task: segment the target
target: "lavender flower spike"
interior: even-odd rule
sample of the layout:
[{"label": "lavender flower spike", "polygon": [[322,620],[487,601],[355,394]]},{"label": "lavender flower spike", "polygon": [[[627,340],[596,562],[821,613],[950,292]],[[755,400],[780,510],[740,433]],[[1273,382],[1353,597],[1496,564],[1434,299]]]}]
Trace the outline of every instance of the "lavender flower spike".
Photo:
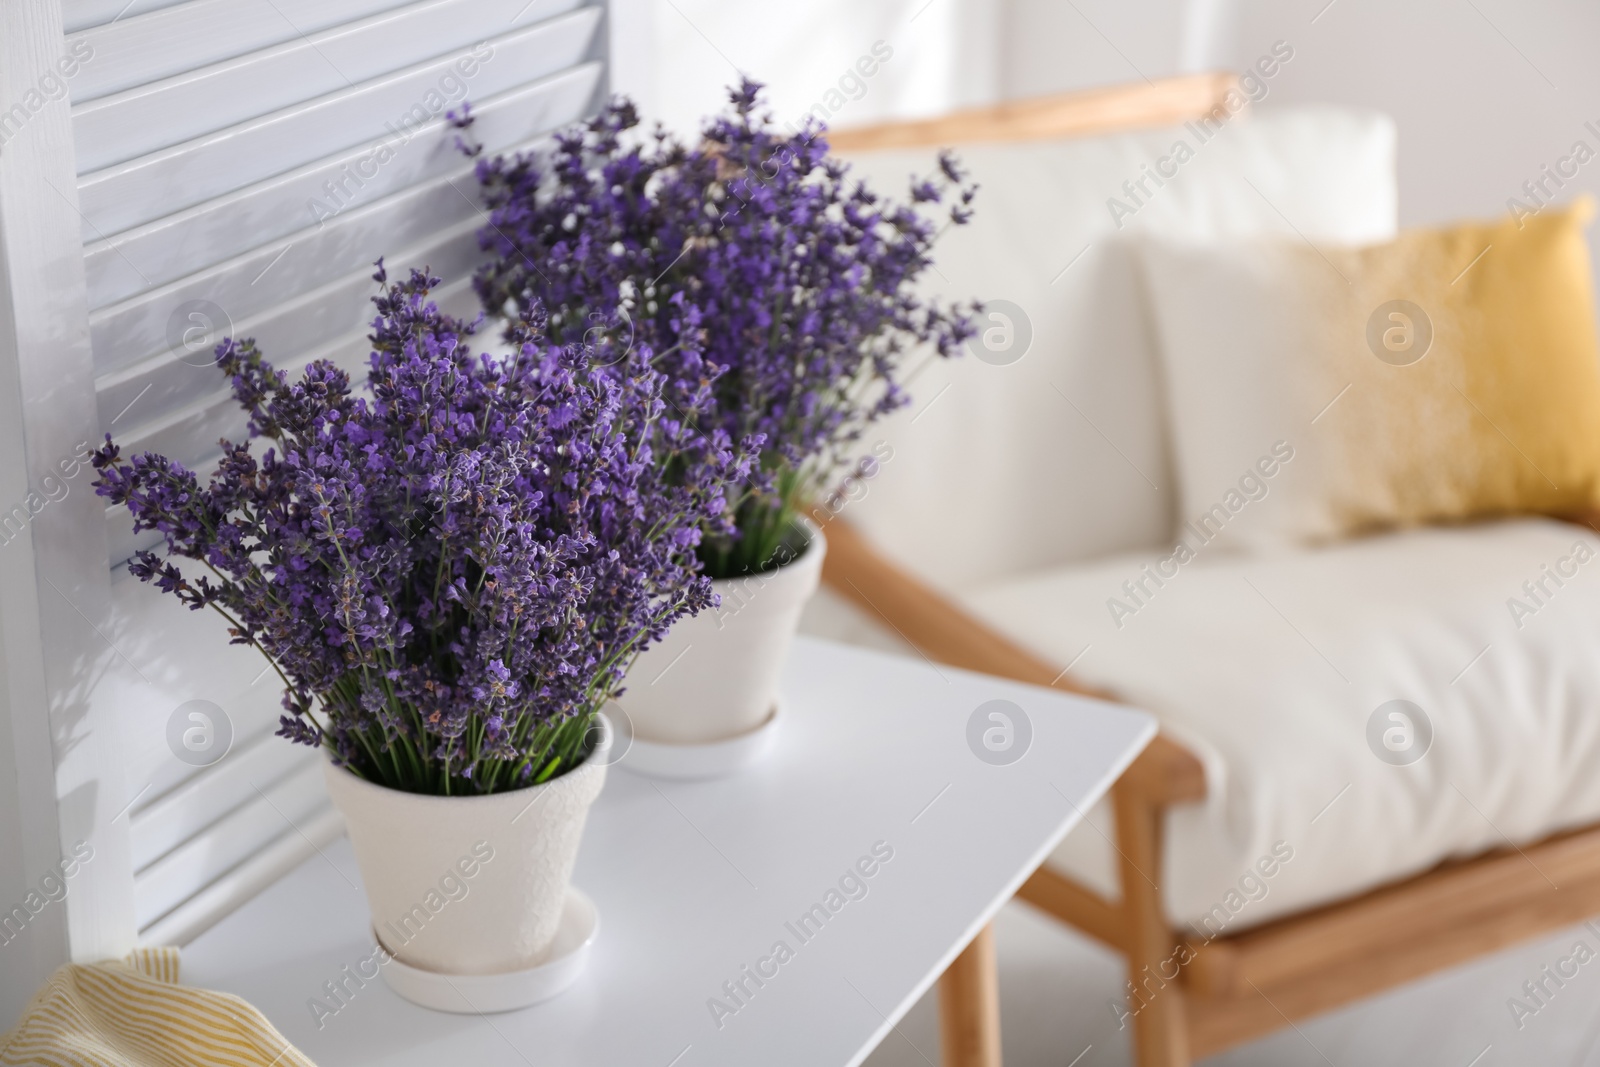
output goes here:
[{"label": "lavender flower spike", "polygon": [[489,793],[547,780],[581,763],[593,715],[617,692],[630,661],[678,618],[706,606],[711,595],[694,556],[703,531],[725,529],[726,493],[748,477],[752,457],[706,420],[707,382],[658,367],[647,345],[620,352],[604,339],[558,345],[540,336],[541,311],[531,300],[508,330],[509,356],[472,353],[474,325],[447,316],[426,298],[439,281],[421,272],[389,285],[380,261],[371,354],[362,396],[337,366],[317,360],[293,383],[267,363],[252,341],[225,340],[215,357],[249,419],[250,434],[272,442],[259,456],[247,445],[222,441],[223,458],[208,482],[160,456],[144,454],[124,463],[111,439],[94,457],[99,493],[130,509],[137,529],[160,532],[166,556],[142,551],[129,570],[196,609],[214,609],[228,618],[234,642],[257,646],[276,667],[285,684],[281,736],[326,748],[351,771],[392,788],[427,793]]},{"label": "lavender flower spike", "polygon": [[901,385],[905,358],[918,345],[952,357],[972,333],[970,310],[922,299],[915,291],[943,222],[929,211],[949,199],[948,223],[966,223],[975,191],[952,156],[943,155],[936,178],[912,182],[908,206],[888,203],[849,176],[848,165],[828,156],[824,129],[808,120],[797,132],[781,134],[762,108],[761,85],[748,79],[729,91],[730,110],[703,125],[698,148],[688,149],[661,130],[640,137],[634,106],[620,98],[587,123],[558,135],[554,153],[478,159],[477,172],[491,216],[479,239],[492,258],[474,278],[485,308],[546,306],[552,336],[569,342],[605,334],[653,348],[656,368],[675,381],[704,383],[710,402],[672,417],[761,451],[751,482],[727,501],[735,529],[709,528],[700,554],[709,574],[720,578],[765,568],[801,510],[850,455],[868,425],[909,401]]}]

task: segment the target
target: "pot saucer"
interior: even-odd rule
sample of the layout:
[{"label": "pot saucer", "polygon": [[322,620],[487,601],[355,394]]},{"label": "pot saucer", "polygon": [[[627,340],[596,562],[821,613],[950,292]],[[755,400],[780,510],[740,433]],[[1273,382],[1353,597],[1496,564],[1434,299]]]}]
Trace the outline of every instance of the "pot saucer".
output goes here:
[{"label": "pot saucer", "polygon": [[616,766],[640,775],[671,780],[699,780],[728,776],[761,759],[771,747],[783,716],[783,701],[779,697],[767,718],[753,729],[725,740],[703,743],[675,743],[647,741],[634,735]]},{"label": "pot saucer", "polygon": [[598,910],[590,897],[569,885],[558,930],[542,963],[525,970],[487,975],[451,975],[419,969],[392,957],[380,967],[386,984],[402,998],[425,1008],[457,1014],[488,1014],[522,1009],[553,998],[574,984],[582,972],[599,927]]}]

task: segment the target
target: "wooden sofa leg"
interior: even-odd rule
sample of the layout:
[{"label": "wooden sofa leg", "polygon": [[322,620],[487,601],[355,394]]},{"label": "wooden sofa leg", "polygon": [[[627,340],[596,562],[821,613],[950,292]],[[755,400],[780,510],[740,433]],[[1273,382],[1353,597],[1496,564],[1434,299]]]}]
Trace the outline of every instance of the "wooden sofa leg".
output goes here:
[{"label": "wooden sofa leg", "polygon": [[996,962],[992,926],[986,924],[956,959],[950,965],[938,983],[943,1067],[1002,1067]]},{"label": "wooden sofa leg", "polygon": [[1187,1067],[1190,1063],[1184,996],[1176,950],[1178,939],[1166,923],[1161,902],[1163,806],[1141,793],[1138,782],[1129,776],[1113,788],[1113,799],[1118,840],[1128,978],[1126,1010],[1131,1013],[1136,1067]]}]

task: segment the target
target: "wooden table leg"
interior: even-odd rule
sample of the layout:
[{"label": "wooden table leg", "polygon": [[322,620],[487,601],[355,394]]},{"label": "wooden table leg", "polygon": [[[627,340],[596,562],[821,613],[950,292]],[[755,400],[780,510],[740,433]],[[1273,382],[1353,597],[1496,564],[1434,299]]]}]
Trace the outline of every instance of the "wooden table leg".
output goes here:
[{"label": "wooden table leg", "polygon": [[1001,1045],[997,974],[992,925],[985,925],[941,977],[939,986],[943,1067],[1001,1067]]}]

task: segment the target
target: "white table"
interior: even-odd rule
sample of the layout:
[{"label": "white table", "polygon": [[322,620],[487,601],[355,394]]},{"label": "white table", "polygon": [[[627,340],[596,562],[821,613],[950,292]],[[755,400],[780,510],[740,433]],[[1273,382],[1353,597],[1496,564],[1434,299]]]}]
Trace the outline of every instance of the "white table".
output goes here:
[{"label": "white table", "polygon": [[[319,1029],[307,1001],[373,950],[365,901],[348,841],[337,841],[184,949],[185,982],[240,994],[322,1067],[462,1064],[597,1067],[819,1066],[859,1064],[974,937],[1154,735],[1154,720],[1136,711],[986,676],[804,638],[795,647],[783,684],[788,713],[775,749],[763,763],[732,779],[675,784],[640,778],[615,765],[589,821],[574,880],[598,902],[602,924],[585,975],[560,998],[520,1012],[479,1017],[439,1014],[409,1005],[373,979]],[[1005,766],[983,761],[968,745],[969,720],[980,704],[1011,700],[1031,721],[1032,741],[1023,758]],[[865,880],[866,895],[846,903],[803,943],[789,927],[878,844],[894,853]],[[794,952],[744,1003],[718,1026],[709,999],[735,1004],[723,987],[769,954],[780,939]]]}]

